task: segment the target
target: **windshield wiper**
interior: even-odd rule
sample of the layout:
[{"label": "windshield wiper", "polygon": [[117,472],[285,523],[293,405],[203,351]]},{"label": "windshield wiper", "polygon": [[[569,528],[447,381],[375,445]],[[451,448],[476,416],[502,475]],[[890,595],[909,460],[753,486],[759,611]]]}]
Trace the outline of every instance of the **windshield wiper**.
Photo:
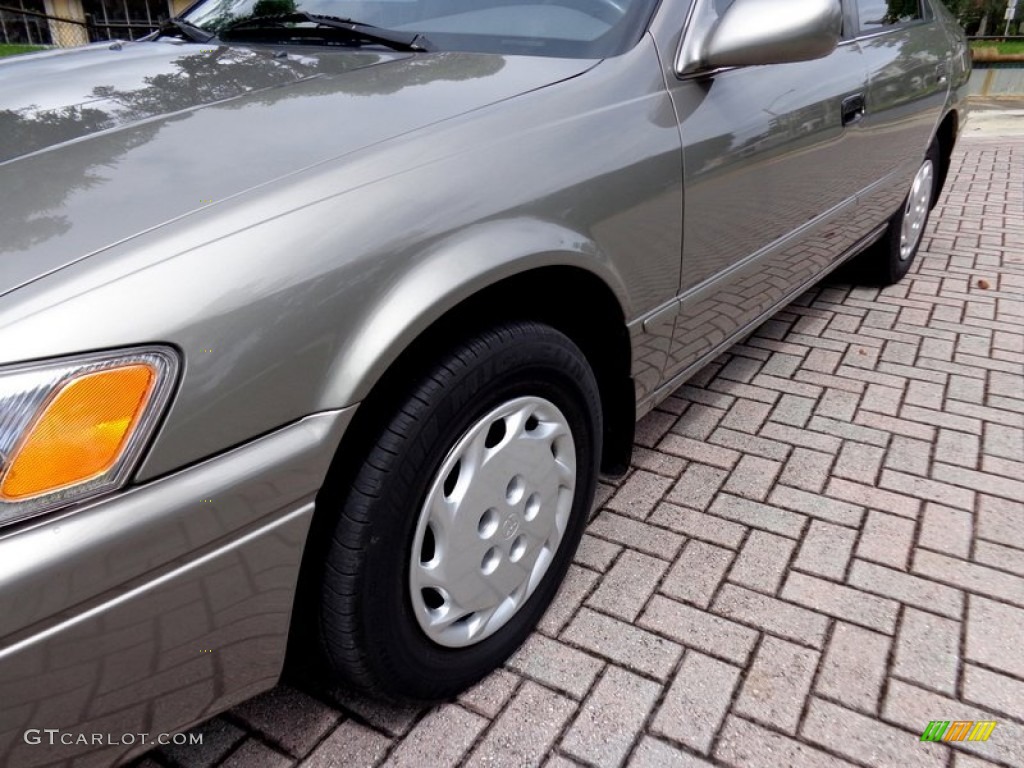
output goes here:
[{"label": "windshield wiper", "polygon": [[181,35],[190,42],[205,43],[212,39],[214,35],[188,22],[178,19],[173,18],[164,20],[156,31],[154,37],[158,37],[164,35]]},{"label": "windshield wiper", "polygon": [[[414,32],[408,33],[386,29],[348,19],[300,12],[283,14],[263,15],[240,20],[230,24],[217,33],[222,40],[239,37],[259,40],[278,41],[283,37],[323,37],[326,28],[352,41],[383,45],[394,50],[420,52],[432,51],[433,46],[422,34]],[[300,27],[283,27],[284,24],[305,22],[316,25],[312,28]]]}]

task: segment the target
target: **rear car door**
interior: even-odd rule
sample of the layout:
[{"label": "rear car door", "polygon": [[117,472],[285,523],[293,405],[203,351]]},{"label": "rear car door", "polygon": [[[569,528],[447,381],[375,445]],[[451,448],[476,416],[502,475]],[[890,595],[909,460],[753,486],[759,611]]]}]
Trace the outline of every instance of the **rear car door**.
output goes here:
[{"label": "rear car door", "polygon": [[[668,378],[686,371],[703,355],[733,339],[760,316],[815,279],[857,241],[857,198],[866,180],[853,149],[853,137],[860,129],[866,85],[866,71],[860,49],[851,39],[821,60],[763,66],[752,66],[678,76],[679,64],[667,73],[684,149],[684,241],[680,290],[681,298],[667,374]],[[695,0],[680,56],[725,13],[733,0]],[[778,13],[786,13],[787,2],[778,2]]]},{"label": "rear car door", "polygon": [[904,200],[914,175],[920,166],[942,113],[950,85],[949,38],[933,13],[929,0],[853,0],[857,43],[862,51],[868,74],[865,115],[860,133],[855,139],[856,153],[866,178],[873,182],[861,197],[865,221],[882,220],[894,213]]}]

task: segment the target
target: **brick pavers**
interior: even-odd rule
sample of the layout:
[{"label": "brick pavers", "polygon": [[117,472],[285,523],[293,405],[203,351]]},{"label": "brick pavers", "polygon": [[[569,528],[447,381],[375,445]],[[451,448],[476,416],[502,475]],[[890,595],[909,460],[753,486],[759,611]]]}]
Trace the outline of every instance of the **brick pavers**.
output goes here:
[{"label": "brick pavers", "polygon": [[[598,510],[561,594],[532,639],[498,672],[455,701],[436,708],[389,708],[345,692],[307,696],[284,685],[201,726],[206,745],[150,754],[144,765],[333,766],[621,766],[1023,766],[1024,753],[1024,140],[971,139],[955,155],[949,183],[912,276],[885,290],[848,285],[849,271],[804,295],[753,336],[712,364],[640,424],[632,472],[614,486],[602,486]],[[929,720],[995,720],[999,723],[987,743],[927,744],[918,739]]]}]

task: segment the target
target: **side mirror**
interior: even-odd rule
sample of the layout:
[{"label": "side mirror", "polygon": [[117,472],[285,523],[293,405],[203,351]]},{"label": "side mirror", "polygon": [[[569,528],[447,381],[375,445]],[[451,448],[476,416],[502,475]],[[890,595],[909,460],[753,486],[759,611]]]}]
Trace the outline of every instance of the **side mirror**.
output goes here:
[{"label": "side mirror", "polygon": [[839,0],[735,0],[706,37],[701,65],[710,69],[807,61],[828,56],[837,46],[842,33],[842,9]]}]

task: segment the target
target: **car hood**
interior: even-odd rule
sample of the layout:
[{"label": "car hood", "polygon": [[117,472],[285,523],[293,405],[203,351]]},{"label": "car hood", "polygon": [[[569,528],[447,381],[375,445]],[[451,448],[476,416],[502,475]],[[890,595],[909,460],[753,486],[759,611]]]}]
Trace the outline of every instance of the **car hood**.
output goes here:
[{"label": "car hood", "polygon": [[574,76],[593,66],[594,61],[463,53],[415,54],[310,48],[281,50],[157,41],[94,45],[72,50],[27,55],[0,64],[0,295],[108,247],[270,182],[485,106]]}]

